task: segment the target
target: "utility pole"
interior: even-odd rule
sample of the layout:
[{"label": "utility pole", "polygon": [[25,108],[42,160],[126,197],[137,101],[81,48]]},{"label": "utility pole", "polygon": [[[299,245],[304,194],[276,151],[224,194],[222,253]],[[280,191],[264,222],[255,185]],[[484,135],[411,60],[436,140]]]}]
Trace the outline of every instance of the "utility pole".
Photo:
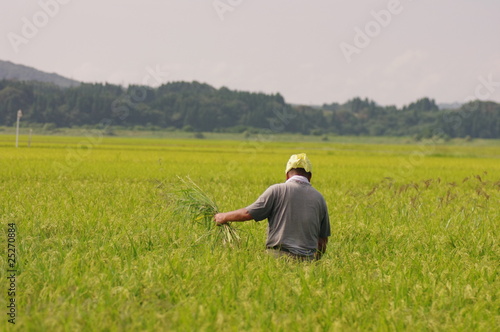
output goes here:
[{"label": "utility pole", "polygon": [[22,111],[20,110],[18,110],[17,115],[16,133],[16,148],[18,147],[19,135],[19,125],[20,119],[22,116]]}]

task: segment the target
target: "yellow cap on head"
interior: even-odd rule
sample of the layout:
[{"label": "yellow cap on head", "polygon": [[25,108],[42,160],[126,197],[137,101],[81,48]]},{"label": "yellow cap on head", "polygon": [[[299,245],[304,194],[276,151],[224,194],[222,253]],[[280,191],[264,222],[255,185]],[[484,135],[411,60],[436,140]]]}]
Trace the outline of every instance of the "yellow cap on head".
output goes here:
[{"label": "yellow cap on head", "polygon": [[297,168],[301,168],[305,170],[307,172],[311,172],[312,174],[312,165],[305,153],[299,153],[301,154],[292,155],[289,160],[286,167],[285,174],[289,172],[292,169]]}]

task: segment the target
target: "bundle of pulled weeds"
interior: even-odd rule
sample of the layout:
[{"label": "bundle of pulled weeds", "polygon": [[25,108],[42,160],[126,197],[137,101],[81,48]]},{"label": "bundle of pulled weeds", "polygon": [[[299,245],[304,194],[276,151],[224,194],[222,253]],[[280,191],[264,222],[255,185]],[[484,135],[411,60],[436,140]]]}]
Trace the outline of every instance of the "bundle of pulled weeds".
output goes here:
[{"label": "bundle of pulled weeds", "polygon": [[179,178],[180,186],[176,189],[168,194],[169,203],[173,206],[173,211],[174,215],[204,226],[207,232],[200,237],[197,241],[205,237],[212,237],[216,242],[220,242],[231,245],[239,245],[240,238],[235,228],[230,225],[230,223],[217,226],[214,220],[214,216],[219,212],[217,205],[214,200],[207,195],[201,188],[188,177],[184,178]]}]

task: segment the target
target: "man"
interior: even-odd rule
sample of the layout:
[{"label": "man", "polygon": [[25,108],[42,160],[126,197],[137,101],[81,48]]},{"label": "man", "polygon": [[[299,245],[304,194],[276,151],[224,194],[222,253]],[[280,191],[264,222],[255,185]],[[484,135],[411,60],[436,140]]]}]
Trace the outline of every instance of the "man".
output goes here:
[{"label": "man", "polygon": [[322,195],[310,185],[312,174],[312,165],[305,153],[290,156],[286,169],[286,182],[270,186],[254,203],[245,208],[229,212],[215,214],[215,220],[218,225],[233,221],[261,220],[268,219],[268,235],[266,245],[269,253],[277,257],[287,256],[303,260],[319,259],[325,253],[330,232],[330,226],[327,205]]}]

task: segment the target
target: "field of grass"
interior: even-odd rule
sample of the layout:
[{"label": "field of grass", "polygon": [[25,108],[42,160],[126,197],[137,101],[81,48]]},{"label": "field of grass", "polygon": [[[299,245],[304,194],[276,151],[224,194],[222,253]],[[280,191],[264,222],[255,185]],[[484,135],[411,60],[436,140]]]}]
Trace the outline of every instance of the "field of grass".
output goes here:
[{"label": "field of grass", "polygon": [[[500,331],[500,149],[498,144],[435,144],[429,141],[418,144],[363,144],[359,142],[292,142],[257,139],[247,141],[102,137],[96,134],[83,137],[34,136],[32,146],[15,149],[13,135],[0,135],[0,215],[3,253],[0,265],[2,278],[0,304],[4,311],[0,330],[45,331],[239,331],[350,331],[363,330]],[[266,223],[252,221],[235,225],[242,241],[238,247],[212,242],[203,227],[174,213],[169,194],[181,186],[179,178],[188,176],[216,201],[221,210],[226,211],[250,205],[270,184],[284,181],[284,168],[289,155],[305,151],[312,161],[314,169],[312,183],[324,195],[329,207],[332,231],[327,253],[320,262],[300,263],[277,260],[264,253]],[[9,224],[15,224],[16,266],[15,291],[16,315],[15,326],[8,322],[9,287],[8,244]]]}]

